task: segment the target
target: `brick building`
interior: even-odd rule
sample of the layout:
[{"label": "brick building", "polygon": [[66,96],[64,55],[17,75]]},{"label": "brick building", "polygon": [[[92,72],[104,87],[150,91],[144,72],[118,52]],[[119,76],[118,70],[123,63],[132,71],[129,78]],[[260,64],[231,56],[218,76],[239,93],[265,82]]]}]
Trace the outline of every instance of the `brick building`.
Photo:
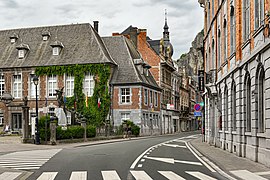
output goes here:
[{"label": "brick building", "polygon": [[[153,40],[148,37],[146,29],[139,29],[136,27],[130,26],[125,30],[121,34],[125,36],[131,40],[146,62],[152,67],[150,71],[157,83],[162,89],[161,104],[161,119],[162,133],[172,133],[180,130],[179,127],[180,122],[179,117],[180,108],[179,104],[176,105],[175,103],[180,103],[179,96],[179,74],[172,75],[176,69],[174,66],[172,58],[173,51],[173,47],[170,42],[169,33],[169,28],[167,24],[167,18],[165,21],[163,36],[160,40]],[[173,83],[177,81],[177,91],[173,90]],[[119,33],[113,33],[114,36],[119,35]]]},{"label": "brick building", "polygon": [[135,124],[140,126],[141,130],[141,135],[149,135],[160,134],[161,129],[160,116],[160,94],[161,90],[155,81],[149,70],[151,68],[142,58],[130,40],[123,36],[114,36],[110,37],[104,37],[102,38],[110,54],[117,64],[117,71],[113,74],[110,82],[113,100],[112,101],[111,115],[115,126],[119,126],[124,120],[132,120]]},{"label": "brick building", "polygon": [[270,91],[270,78],[269,63],[270,51],[269,46],[270,42],[269,33],[269,0],[259,0],[255,1],[249,0],[221,0],[217,1],[211,0],[199,0],[199,2],[204,9],[205,14],[204,29],[204,52],[206,79],[205,106],[205,120],[206,140],[210,143],[222,148],[222,149],[264,164],[270,167],[270,113],[269,109]]}]

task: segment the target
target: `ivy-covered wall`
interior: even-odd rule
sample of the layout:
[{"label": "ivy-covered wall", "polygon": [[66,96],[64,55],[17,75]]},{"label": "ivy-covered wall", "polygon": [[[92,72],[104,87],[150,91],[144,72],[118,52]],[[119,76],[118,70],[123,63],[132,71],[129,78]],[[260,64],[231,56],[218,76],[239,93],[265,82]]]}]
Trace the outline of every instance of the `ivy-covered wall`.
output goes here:
[{"label": "ivy-covered wall", "polygon": [[[68,74],[74,76],[74,96],[66,98],[66,108],[71,109],[74,105],[76,100],[76,107],[77,111],[84,115],[88,121],[87,123],[92,125],[99,126],[103,124],[109,111],[110,105],[110,98],[109,94],[108,83],[110,76],[110,66],[103,64],[88,64],[84,65],[75,65],[57,66],[53,66],[37,67],[34,73],[38,76],[47,75],[61,75]],[[86,97],[83,92],[83,83],[84,77],[86,72],[89,72],[94,75],[95,83],[94,92],[92,97],[88,97],[88,108],[86,105]],[[101,103],[99,108],[98,105],[98,101],[99,97]]]}]

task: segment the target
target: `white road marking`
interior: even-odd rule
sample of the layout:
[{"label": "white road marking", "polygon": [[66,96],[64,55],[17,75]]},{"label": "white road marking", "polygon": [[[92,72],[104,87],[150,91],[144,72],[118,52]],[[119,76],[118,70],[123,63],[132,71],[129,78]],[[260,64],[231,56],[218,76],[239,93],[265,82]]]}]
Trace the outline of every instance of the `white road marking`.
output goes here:
[{"label": "white road marking", "polygon": [[145,162],[145,159],[141,159],[141,162]]},{"label": "white road marking", "polygon": [[72,173],[70,179],[71,180],[86,180],[87,178],[87,171],[75,171],[73,172]]},{"label": "white road marking", "polygon": [[138,164],[138,166],[140,169],[143,165],[142,164]]},{"label": "white road marking", "polygon": [[203,165],[199,162],[186,161],[176,160],[172,158],[166,158],[152,157],[147,157],[147,159],[149,159],[163,162],[170,163],[170,164],[179,163],[187,164],[198,165],[202,166]]},{"label": "white road marking", "polygon": [[59,172],[43,172],[39,177],[37,180],[54,180],[54,179],[58,173]]},{"label": "white road marking", "polygon": [[207,175],[200,172],[186,171],[185,172],[201,180],[218,180]]},{"label": "white road marking", "polygon": [[256,174],[246,170],[237,170],[235,171],[230,171],[231,173],[240,178],[247,180],[256,180],[254,179],[259,180],[267,180],[267,179],[260,176]]},{"label": "white road marking", "polygon": [[103,180],[121,180],[119,176],[116,171],[112,171],[114,170],[110,171],[102,171]]},{"label": "white road marking", "polygon": [[168,179],[171,180],[185,180],[185,179],[171,171],[158,171],[158,172]]},{"label": "white road marking", "polygon": [[270,173],[270,171],[266,171],[264,172],[255,172],[255,174],[260,175],[269,175]]},{"label": "white road marking", "polygon": [[152,180],[152,179],[146,172],[142,171],[130,171],[132,175],[133,175],[136,180]]},{"label": "white road marking", "polygon": [[17,177],[23,173],[19,172],[4,172],[4,173],[0,175],[0,179],[3,180],[13,180],[17,178]]},{"label": "white road marking", "polygon": [[186,146],[182,146],[173,144],[164,144],[166,143],[162,144],[165,146],[172,147],[177,148],[175,147],[186,148]]}]

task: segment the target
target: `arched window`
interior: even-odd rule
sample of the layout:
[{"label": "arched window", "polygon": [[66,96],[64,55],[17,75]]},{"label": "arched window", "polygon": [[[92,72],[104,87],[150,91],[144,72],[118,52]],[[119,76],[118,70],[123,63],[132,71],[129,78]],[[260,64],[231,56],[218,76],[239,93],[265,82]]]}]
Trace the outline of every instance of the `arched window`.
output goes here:
[{"label": "arched window", "polygon": [[228,129],[228,90],[226,85],[224,92],[224,128],[226,132]]},{"label": "arched window", "polygon": [[258,76],[258,132],[265,132],[265,76],[264,69],[262,68],[260,68]]},{"label": "arched window", "polygon": [[247,132],[251,132],[251,80],[249,75],[247,75],[247,77],[245,81],[245,95],[244,93],[245,97],[244,105],[245,107],[245,131]]},{"label": "arched window", "polygon": [[231,8],[230,13],[230,54],[234,53],[235,51],[235,13],[234,6],[229,7]]},{"label": "arched window", "polygon": [[232,126],[232,130],[235,131],[236,131],[236,86],[234,80],[232,84],[231,95],[231,112]]}]

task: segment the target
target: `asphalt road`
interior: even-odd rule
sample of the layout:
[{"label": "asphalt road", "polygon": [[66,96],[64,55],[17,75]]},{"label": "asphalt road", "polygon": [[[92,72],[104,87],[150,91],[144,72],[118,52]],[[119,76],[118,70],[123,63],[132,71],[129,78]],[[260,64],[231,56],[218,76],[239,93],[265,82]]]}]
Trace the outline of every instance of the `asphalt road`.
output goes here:
[{"label": "asphalt road", "polygon": [[[197,179],[196,175],[201,177],[208,176],[206,179],[210,177],[219,179],[213,174],[197,159],[186,145],[185,142],[193,138],[194,132],[192,133],[183,133],[176,135],[157,137],[119,142],[106,144],[85,146],[67,149],[64,149],[58,153],[53,157],[39,169],[34,171],[32,175],[27,179],[31,180],[35,180],[45,172],[57,172],[55,180],[71,179],[70,178],[74,172],[83,172],[87,173],[87,179],[95,180],[104,179],[104,175],[108,179],[113,179],[113,175],[123,180],[138,179],[146,180],[151,179],[163,180],[168,179],[180,179],[179,177],[186,179]],[[109,174],[105,172],[110,171]]]}]

